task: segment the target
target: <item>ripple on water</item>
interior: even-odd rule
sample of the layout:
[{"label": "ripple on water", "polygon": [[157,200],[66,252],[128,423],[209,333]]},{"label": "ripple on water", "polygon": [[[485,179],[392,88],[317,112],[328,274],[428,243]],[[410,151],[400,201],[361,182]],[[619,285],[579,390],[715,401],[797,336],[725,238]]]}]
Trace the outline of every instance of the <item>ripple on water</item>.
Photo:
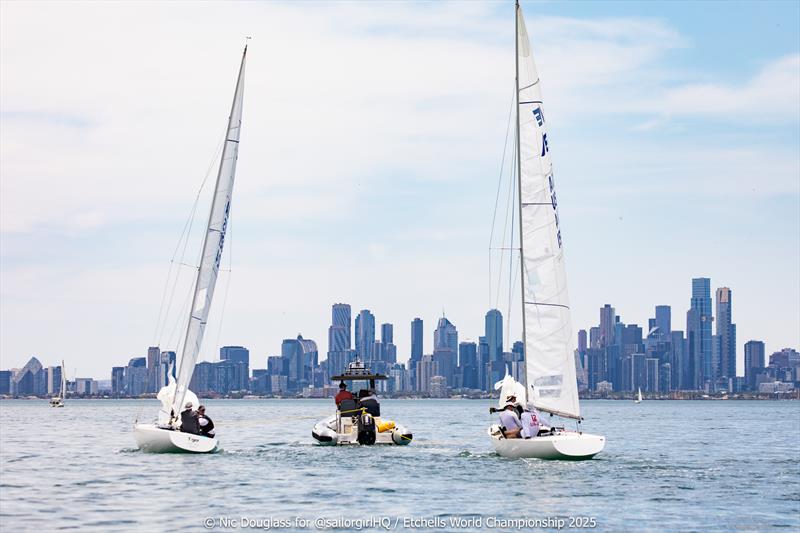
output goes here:
[{"label": "ripple on water", "polygon": [[[340,496],[349,486],[356,490],[369,481],[370,491],[359,491],[359,503],[375,515],[440,517],[461,516],[483,517],[519,515],[521,509],[535,509],[537,514],[568,516],[578,514],[596,517],[600,530],[621,531],[636,523],[643,530],[703,530],[738,524],[744,500],[756,530],[777,526],[800,527],[796,511],[800,497],[800,474],[796,467],[796,449],[790,432],[771,432],[760,439],[758,461],[741,457],[741,450],[752,448],[751,436],[744,435],[726,409],[734,405],[743,417],[760,420],[800,418],[799,402],[659,402],[634,410],[622,402],[583,402],[587,422],[603,426],[609,442],[606,451],[591,461],[578,463],[504,459],[493,452],[485,433],[485,405],[467,401],[386,401],[387,411],[414,431],[415,439],[408,447],[320,447],[310,438],[310,430],[328,401],[209,401],[225,448],[213,456],[143,454],[134,446],[128,423],[140,409],[157,409],[157,401],[138,401],[72,402],[57,420],[40,416],[41,407],[31,402],[4,402],[0,411],[1,521],[11,530],[49,530],[43,524],[57,524],[89,531],[118,531],[163,530],[166,516],[173,530],[197,530],[199,515],[335,517],[343,515]],[[686,424],[707,426],[701,442],[684,438]],[[30,419],[40,420],[36,439],[26,437]],[[287,425],[264,423],[278,418],[297,422]],[[459,419],[459,432],[441,431]],[[70,444],[54,448],[50,445],[56,438]],[[225,498],[204,498],[211,489]],[[58,475],[41,475],[42,464]]]}]

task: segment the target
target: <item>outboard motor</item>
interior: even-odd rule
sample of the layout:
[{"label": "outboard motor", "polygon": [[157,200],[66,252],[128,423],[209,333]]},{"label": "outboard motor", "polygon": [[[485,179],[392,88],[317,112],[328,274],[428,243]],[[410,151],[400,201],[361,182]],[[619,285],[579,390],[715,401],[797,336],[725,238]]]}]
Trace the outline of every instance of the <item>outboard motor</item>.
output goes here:
[{"label": "outboard motor", "polygon": [[373,445],[376,440],[376,427],[374,418],[369,413],[363,413],[358,419],[358,432],[357,441],[362,445]]}]

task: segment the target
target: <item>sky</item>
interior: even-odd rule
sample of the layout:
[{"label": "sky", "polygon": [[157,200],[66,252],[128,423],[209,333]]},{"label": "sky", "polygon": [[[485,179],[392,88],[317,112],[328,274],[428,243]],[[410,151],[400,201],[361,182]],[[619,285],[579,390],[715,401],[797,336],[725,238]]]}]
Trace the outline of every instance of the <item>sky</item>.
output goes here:
[{"label": "sky", "polygon": [[[195,265],[210,201],[208,184],[196,196],[205,177],[212,182],[245,36],[249,41],[242,135],[225,257],[200,359],[216,360],[219,345],[244,345],[251,350],[251,368],[263,368],[267,356],[280,353],[281,340],[299,335],[316,340],[324,359],[333,302],[373,311],[378,323],[393,322],[399,361],[410,354],[410,320],[425,320],[425,351],[430,352],[436,320],[444,313],[459,330],[460,340],[478,340],[488,308],[497,306],[507,315],[509,341],[520,338],[518,296],[509,303],[507,260],[489,245],[500,246],[502,222],[492,230],[501,167],[514,79],[514,18],[512,2],[159,2],[5,2],[0,3],[0,368],[20,367],[34,354],[47,366],[64,360],[77,375],[108,379],[111,367],[145,355],[149,345],[175,350],[187,317],[181,312],[192,271],[182,266],[173,299],[167,278],[176,245],[197,197],[196,215],[186,250],[175,261]],[[767,352],[800,345],[800,3],[796,2],[521,2],[541,78],[557,186],[574,330],[597,325],[601,306],[611,303],[624,322],[645,326],[656,305],[672,305],[673,329],[684,329],[693,277],[710,277],[712,287],[731,286],[740,362],[747,339],[765,340]],[[504,220],[507,195],[500,194],[498,221]]]}]

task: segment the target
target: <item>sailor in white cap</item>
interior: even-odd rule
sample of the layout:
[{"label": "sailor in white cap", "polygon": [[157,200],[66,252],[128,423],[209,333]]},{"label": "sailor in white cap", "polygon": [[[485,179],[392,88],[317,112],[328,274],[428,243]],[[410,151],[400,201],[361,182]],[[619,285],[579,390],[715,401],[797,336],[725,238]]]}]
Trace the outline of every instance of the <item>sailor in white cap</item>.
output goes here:
[{"label": "sailor in white cap", "polygon": [[519,438],[522,427],[519,417],[516,410],[516,396],[510,396],[506,398],[506,403],[503,410],[500,414],[500,423],[503,428],[503,433],[506,438]]}]

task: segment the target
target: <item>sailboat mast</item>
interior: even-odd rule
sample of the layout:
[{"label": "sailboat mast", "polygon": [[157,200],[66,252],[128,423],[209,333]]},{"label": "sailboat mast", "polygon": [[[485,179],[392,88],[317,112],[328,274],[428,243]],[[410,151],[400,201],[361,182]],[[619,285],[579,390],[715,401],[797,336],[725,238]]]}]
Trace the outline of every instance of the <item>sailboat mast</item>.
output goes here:
[{"label": "sailboat mast", "polygon": [[527,359],[529,355],[527,351],[526,323],[525,310],[525,274],[524,263],[522,213],[521,165],[519,95],[520,92],[519,85],[519,13],[520,9],[518,0],[515,3],[515,84],[516,122],[516,149],[517,171],[518,199],[519,238],[520,246],[520,278],[521,294],[523,357],[522,379],[526,389],[526,401],[528,396],[527,371]]},{"label": "sailboat mast", "polygon": [[[183,407],[183,403],[199,350],[208,313],[209,293],[213,294],[214,285],[216,281],[216,270],[219,265],[208,265],[207,251],[210,240],[208,234],[213,231],[219,233],[220,239],[224,239],[225,225],[227,221],[227,212],[225,212],[222,229],[212,228],[215,216],[220,214],[214,211],[217,206],[221,180],[226,167],[225,163],[228,150],[228,143],[239,143],[238,139],[228,139],[234,119],[234,113],[240,93],[247,49],[245,45],[241,61],[226,131],[225,146],[221,155],[220,162],[206,228],[206,236],[204,240],[201,256],[201,264],[198,268],[194,286],[192,302],[186,329],[175,394],[172,416],[176,418]],[[209,275],[204,270],[210,268],[213,272],[213,281],[202,292],[200,285],[204,275]],[[202,309],[201,316],[194,316],[198,306],[198,295],[203,292],[202,298],[206,300]],[[195,341],[190,347],[190,337],[193,332],[193,321],[199,322],[199,327],[193,336]],[[214,243],[221,247],[222,240],[218,240]],[[230,189],[226,193],[230,196]]]}]

